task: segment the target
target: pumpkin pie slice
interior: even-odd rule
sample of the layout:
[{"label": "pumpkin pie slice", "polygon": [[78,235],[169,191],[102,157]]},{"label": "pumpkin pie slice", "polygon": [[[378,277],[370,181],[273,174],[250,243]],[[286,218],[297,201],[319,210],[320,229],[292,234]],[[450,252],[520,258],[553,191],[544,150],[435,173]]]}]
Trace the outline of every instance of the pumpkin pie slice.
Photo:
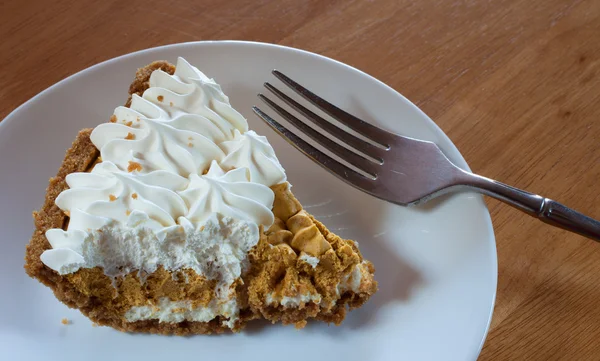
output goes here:
[{"label": "pumpkin pie slice", "polygon": [[266,138],[249,129],[246,119],[232,107],[218,84],[180,57],[176,67],[164,61],[154,62],[138,70],[130,89],[126,105],[117,107],[109,121],[94,128],[81,130],[66,155],[57,175],[50,180],[43,206],[34,215],[36,229],[27,247],[25,269],[27,274],[50,288],[61,302],[80,311],[94,322],[123,331],[184,335],[240,331],[250,320],[262,318],[302,328],[310,318],[340,325],[348,310],[362,306],[377,290],[373,265],[362,257],[356,242],[339,238],[304,210],[292,193],[283,168]]}]

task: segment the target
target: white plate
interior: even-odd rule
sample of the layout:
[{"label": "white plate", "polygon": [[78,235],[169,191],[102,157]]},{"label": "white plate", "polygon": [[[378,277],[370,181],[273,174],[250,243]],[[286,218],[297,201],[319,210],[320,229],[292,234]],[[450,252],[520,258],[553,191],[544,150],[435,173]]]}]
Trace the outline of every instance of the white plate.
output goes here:
[{"label": "white plate", "polygon": [[[3,234],[0,256],[0,354],[13,354],[2,359],[108,360],[127,359],[164,360],[174,356],[207,360],[321,360],[475,360],[481,348],[492,314],[497,278],[497,262],[494,237],[489,214],[481,197],[471,194],[459,194],[415,208],[403,208],[373,198],[350,187],[311,162],[264,125],[251,111],[265,80],[278,83],[270,74],[271,69],[277,68],[353,114],[393,132],[436,142],[457,165],[467,169],[467,164],[449,139],[425,114],[391,88],[362,72],[322,56],[286,47],[248,42],[197,42],[160,47],[127,55],[93,66],[54,85],[21,106],[0,123],[0,228]],[[362,253],[375,264],[380,290],[365,306],[350,313],[340,328],[312,322],[301,332],[292,327],[256,325],[241,334],[190,338],[124,334],[105,327],[93,328],[89,320],[58,302],[49,289],[26,276],[23,269],[25,246],[34,230],[30,213],[41,205],[49,177],[54,175],[78,130],[106,121],[115,107],[123,103],[136,69],[154,60],[164,59],[174,62],[181,55],[219,82],[235,107],[248,118],[250,127],[269,138],[286,170],[295,193],[305,207],[339,235],[360,241]],[[66,326],[61,324],[61,318],[69,318],[73,324]]]}]

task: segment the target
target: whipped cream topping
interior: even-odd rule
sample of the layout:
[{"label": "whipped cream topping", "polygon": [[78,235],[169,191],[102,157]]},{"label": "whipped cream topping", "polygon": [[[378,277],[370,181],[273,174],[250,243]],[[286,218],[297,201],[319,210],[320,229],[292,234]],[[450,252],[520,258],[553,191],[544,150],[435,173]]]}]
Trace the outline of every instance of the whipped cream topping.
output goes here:
[{"label": "whipped cream topping", "polygon": [[47,266],[61,274],[76,272],[80,268],[102,267],[107,275],[114,277],[136,270],[151,273],[160,265],[171,270],[190,268],[210,279],[218,279],[221,301],[229,296],[227,289],[244,271],[248,251],[259,241],[259,225],[268,228],[274,221],[272,210],[274,195],[269,187],[286,181],[285,172],[266,138],[249,131],[246,119],[232,107],[218,84],[183,59],[179,57],[174,76],[157,69],[150,77],[150,86],[141,97],[134,94],[130,107],[117,107],[110,122],[96,126],[91,135],[91,141],[100,151],[102,161],[90,172],[69,174],[66,179],[69,188],[56,197],[56,205],[71,216],[67,230],[51,229],[45,234],[53,248],[42,253],[41,259]]},{"label": "whipped cream topping", "polygon": [[253,131],[249,131],[242,135],[239,131],[235,130],[234,140],[222,142],[221,147],[228,155],[221,161],[221,165],[227,168],[236,168],[245,167],[250,170],[250,180],[257,183],[273,185],[283,183],[286,179],[285,173],[274,153],[273,149],[268,142],[266,137],[260,136]]},{"label": "whipped cream topping", "polygon": [[189,206],[189,210],[186,216],[189,221],[196,224],[201,223],[208,217],[215,213],[219,213],[237,219],[250,221],[260,225],[269,226],[274,222],[274,216],[271,210],[274,199],[274,194],[270,188],[258,183],[249,182],[250,173],[248,168],[238,168],[225,173],[215,160],[205,176],[199,176],[195,174],[190,175],[190,182],[187,188],[180,194]]},{"label": "whipped cream topping", "polygon": [[186,203],[176,191],[185,189],[189,181],[175,174],[163,171],[157,171],[143,175],[136,175],[124,172],[120,172],[115,164],[106,161],[97,164],[90,173],[74,173],[67,175],[66,181],[70,188],[61,193],[56,199],[56,204],[59,208],[71,212],[69,230],[76,229],[83,231],[96,228],[88,225],[90,216],[126,223],[132,211],[142,212],[147,215],[150,220],[146,225],[154,229],[175,225],[178,218],[186,215],[187,211]]},{"label": "whipped cream topping", "polygon": [[223,93],[219,85],[183,59],[179,57],[175,73],[171,75],[161,70],[154,71],[150,78],[150,88],[145,91],[142,97],[133,94],[130,108],[119,106],[115,111],[112,123],[103,124],[95,128],[91,136],[92,141],[100,151],[102,159],[113,162],[123,171],[127,170],[131,162],[142,165],[140,172],[150,172],[154,170],[164,170],[174,172],[185,177],[194,173],[201,173],[214,160],[221,161],[226,155],[217,144],[234,139],[234,130],[239,134],[248,132],[248,125],[244,117],[231,107],[228,97]]}]

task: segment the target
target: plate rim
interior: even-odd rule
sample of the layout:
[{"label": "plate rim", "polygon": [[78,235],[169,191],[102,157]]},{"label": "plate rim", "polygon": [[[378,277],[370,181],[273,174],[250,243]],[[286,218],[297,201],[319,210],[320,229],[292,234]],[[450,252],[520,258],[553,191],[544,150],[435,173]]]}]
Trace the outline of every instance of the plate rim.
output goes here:
[{"label": "plate rim", "polygon": [[[125,59],[154,51],[173,49],[179,47],[198,46],[219,44],[276,48],[287,51],[291,51],[318,58],[323,61],[332,62],[349,70],[360,74],[393,92],[398,96],[427,122],[429,127],[439,136],[447,141],[449,147],[457,155],[462,167],[466,170],[472,171],[462,154],[445,132],[422,110],[397,90],[366,72],[343,62],[326,56],[306,50],[284,45],[256,41],[236,40],[203,40],[196,41],[173,43],[139,50],[114,57],[95,64],[74,73],[49,86],[15,108],[0,121],[0,132],[6,132],[20,111],[61,85],[97,68],[121,61]],[[491,243],[492,268],[494,285],[490,307],[485,329],[480,340],[478,349],[473,355],[473,359],[477,359],[481,352],[488,336],[495,307],[498,284],[498,268],[497,245],[491,215],[485,202],[481,199],[485,212],[484,216],[488,233],[486,241]]]}]

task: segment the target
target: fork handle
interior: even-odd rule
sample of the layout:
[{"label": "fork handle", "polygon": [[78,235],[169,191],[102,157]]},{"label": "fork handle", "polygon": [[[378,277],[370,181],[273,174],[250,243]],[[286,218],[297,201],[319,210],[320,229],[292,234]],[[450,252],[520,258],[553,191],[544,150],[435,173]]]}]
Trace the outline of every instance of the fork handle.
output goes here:
[{"label": "fork handle", "polygon": [[463,180],[465,185],[478,190],[482,193],[500,200],[537,218],[548,224],[570,231],[600,242],[600,221],[594,219],[572,209],[556,201],[536,195],[488,178],[470,173],[464,172],[464,176]]}]

